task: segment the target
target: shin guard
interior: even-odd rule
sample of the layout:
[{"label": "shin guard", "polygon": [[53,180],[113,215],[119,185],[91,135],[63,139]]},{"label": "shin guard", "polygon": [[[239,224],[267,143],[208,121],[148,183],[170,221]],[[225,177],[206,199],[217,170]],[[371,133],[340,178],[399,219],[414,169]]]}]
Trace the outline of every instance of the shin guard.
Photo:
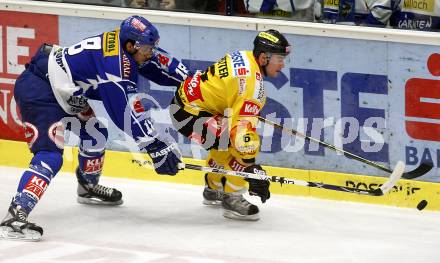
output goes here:
[{"label": "shin guard", "polygon": [[62,155],[58,152],[50,152],[40,151],[35,154],[28,169],[23,174],[20,180],[16,195],[13,199],[12,204],[15,207],[19,206],[29,214],[41,198],[53,178],[62,166]]},{"label": "shin guard", "polygon": [[104,162],[105,151],[93,152],[86,151],[80,148],[79,154],[78,156],[79,166],[78,168],[80,176],[78,178],[81,182],[90,186],[94,186],[98,184],[101,175]]}]

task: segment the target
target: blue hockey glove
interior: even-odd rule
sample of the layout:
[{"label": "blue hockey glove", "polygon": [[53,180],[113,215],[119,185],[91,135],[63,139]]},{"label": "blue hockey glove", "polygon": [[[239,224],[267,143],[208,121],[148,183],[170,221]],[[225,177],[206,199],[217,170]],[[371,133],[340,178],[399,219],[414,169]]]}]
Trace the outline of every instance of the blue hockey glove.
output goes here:
[{"label": "blue hockey glove", "polygon": [[177,174],[178,170],[178,164],[181,163],[181,155],[176,143],[170,144],[165,142],[158,139],[156,139],[146,147],[147,152],[152,159],[155,170],[158,174],[173,175]]},{"label": "blue hockey glove", "polygon": [[[259,196],[263,204],[267,201],[266,200],[270,198],[270,192],[269,190],[270,182],[268,181],[249,178],[244,179],[249,183],[249,190],[248,190],[250,195]],[[266,175],[266,173],[264,169],[259,165],[252,165],[247,167],[242,171],[249,173],[260,174]]]}]

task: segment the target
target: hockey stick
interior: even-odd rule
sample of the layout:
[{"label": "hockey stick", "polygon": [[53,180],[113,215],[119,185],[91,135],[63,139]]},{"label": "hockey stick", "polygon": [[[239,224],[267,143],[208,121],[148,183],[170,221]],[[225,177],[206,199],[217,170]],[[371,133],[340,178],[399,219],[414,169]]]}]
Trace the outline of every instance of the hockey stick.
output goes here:
[{"label": "hockey stick", "polygon": [[[258,115],[258,119],[264,123],[268,124],[272,126],[280,129],[293,135],[299,136],[310,141],[317,143],[322,146],[344,154],[346,156],[386,172],[391,173],[394,171],[382,165],[359,156],[350,152],[348,152],[335,146],[306,135],[295,130],[284,127],[279,124],[266,119],[266,118],[259,116]],[[427,173],[433,168],[433,164],[431,163],[422,162],[417,168],[411,171],[403,173],[402,178],[407,179],[413,179],[421,176]]]},{"label": "hockey stick", "polygon": [[390,191],[401,177],[405,168],[405,164],[403,162],[399,161],[396,165],[394,170],[391,174],[389,178],[383,185],[378,188],[374,190],[363,190],[335,185],[322,183],[312,182],[294,179],[287,178],[278,176],[272,176],[262,175],[251,173],[228,170],[218,168],[206,167],[197,165],[180,163],[180,168],[183,168],[201,171],[235,176],[246,178],[251,178],[260,180],[264,180],[283,184],[290,184],[308,187],[312,187],[344,192],[353,193],[362,195],[377,196],[381,196],[385,194]]}]

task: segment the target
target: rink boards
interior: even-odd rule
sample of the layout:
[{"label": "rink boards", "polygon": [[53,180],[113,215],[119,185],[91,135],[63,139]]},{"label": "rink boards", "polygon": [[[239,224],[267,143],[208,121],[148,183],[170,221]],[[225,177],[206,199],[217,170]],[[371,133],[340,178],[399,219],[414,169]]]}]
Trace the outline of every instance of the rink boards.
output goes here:
[{"label": "rink boards", "polygon": [[[275,183],[271,184],[271,193],[276,194],[314,197],[316,198],[369,203],[411,208],[415,208],[421,200],[427,200],[429,205],[424,209],[440,211],[440,185],[436,183],[424,182],[409,180],[400,180],[396,186],[390,193],[380,197],[367,196],[314,188],[292,185],[282,185]],[[144,154],[113,151],[106,151],[104,170],[104,176],[141,180],[160,181],[172,183],[199,185],[204,185],[202,172],[190,170],[181,171],[177,176],[164,176],[158,175],[147,165],[148,157]],[[385,182],[386,178],[380,177],[312,170],[306,170],[292,169],[268,166],[264,166],[269,175],[283,176],[294,179],[338,185],[361,189],[376,189],[381,183]],[[0,166],[10,166],[26,168],[32,156],[27,147],[26,143],[14,141],[0,140]],[[64,151],[64,163],[61,171],[72,173],[77,165],[77,147],[66,147]],[[203,165],[204,161],[186,158],[184,162]]]},{"label": "rink boards", "polygon": [[[369,160],[392,166],[399,160],[405,161],[408,170],[416,168],[422,162],[433,162],[434,168],[419,180],[440,183],[440,55],[439,51],[440,35],[432,32],[418,32],[314,23],[206,15],[146,10],[136,10],[137,14],[143,15],[156,24],[161,35],[160,46],[178,58],[192,70],[203,70],[222,57],[229,51],[249,49],[257,31],[272,28],[280,30],[293,45],[293,51],[284,68],[277,78],[265,79],[264,88],[267,95],[266,104],[259,114],[264,117]],[[84,38],[117,28],[120,21],[133,13],[131,9],[32,1],[2,0],[0,7],[0,139],[24,141],[19,114],[13,94],[15,80],[42,42],[69,46]],[[383,176],[385,173],[337,155],[332,151],[317,144],[299,140],[268,125],[260,125],[256,128],[261,137],[261,149],[258,161],[265,165],[308,170],[312,169],[330,171],[337,173],[360,173]],[[156,130],[178,143],[184,156],[189,158],[202,159],[207,155],[205,151],[194,151],[190,141],[171,128],[168,106],[175,93],[175,87],[163,87],[140,77],[137,89],[140,95],[150,97],[151,101],[143,105],[148,110],[153,104],[155,109],[150,111]],[[108,149],[119,151],[130,151],[125,135],[112,122],[101,104],[90,102],[100,120],[109,129]],[[78,145],[78,140],[66,131],[66,144],[71,146]]]},{"label": "rink boards", "polygon": [[[391,165],[402,159],[411,171],[423,161],[433,162],[434,168],[419,180],[437,182],[437,184],[402,180],[391,193],[383,197],[372,197],[298,186],[272,184],[271,189],[273,193],[373,203],[415,208],[420,201],[426,199],[429,203],[426,209],[439,210],[440,151],[440,72],[439,35],[427,32],[410,32],[362,27],[353,27],[251,18],[228,17],[146,10],[135,10],[156,24],[161,32],[161,46],[186,63],[192,70],[203,69],[224,55],[226,51],[248,49],[257,31],[274,28],[283,32],[294,46],[293,53],[279,77],[265,81],[268,100],[260,115],[278,122],[284,121],[287,126],[386,166]],[[117,27],[121,20],[132,14],[132,10],[127,9],[34,1],[3,0],[0,7],[0,139],[23,140],[22,127],[13,93],[15,80],[42,42],[68,46],[83,38]],[[374,189],[384,182],[383,172],[335,153],[318,145],[299,141],[266,125],[260,125],[257,129],[263,140],[258,162],[276,167],[265,166],[269,174],[363,189]],[[143,166],[144,161],[141,155],[134,156],[124,147],[128,144],[123,133],[108,121],[109,136],[107,153],[104,175],[109,176],[202,185],[202,173],[186,170],[175,177],[159,176]],[[157,109],[150,111],[160,134],[166,134],[171,124],[168,111],[169,103],[176,90],[172,87],[162,87],[141,78],[138,92],[151,95],[157,103]],[[0,165],[26,167],[31,157],[24,143],[0,140]],[[207,152],[195,150],[187,139],[173,131],[169,133],[177,142],[188,162],[203,163],[193,159],[203,159]],[[76,148],[66,148],[63,171],[73,172],[76,162]],[[342,132],[354,120],[353,141],[345,140]],[[109,119],[101,105],[92,105],[98,114],[104,116],[101,122]],[[67,145],[77,145],[78,141],[68,132],[65,137]],[[356,176],[359,172],[369,176]],[[311,120],[317,124],[315,130]]]}]

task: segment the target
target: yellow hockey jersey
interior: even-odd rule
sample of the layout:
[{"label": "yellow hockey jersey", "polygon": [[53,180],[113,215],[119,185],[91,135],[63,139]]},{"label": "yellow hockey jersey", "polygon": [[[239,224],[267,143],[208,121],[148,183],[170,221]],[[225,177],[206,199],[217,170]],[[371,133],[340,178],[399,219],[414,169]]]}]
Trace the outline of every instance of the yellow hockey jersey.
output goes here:
[{"label": "yellow hockey jersey", "polygon": [[185,111],[197,116],[202,111],[217,115],[228,117],[229,127],[232,128],[241,120],[245,120],[252,123],[254,129],[258,121],[257,116],[266,102],[266,95],[263,82],[263,75],[251,51],[237,51],[226,55],[203,72],[199,71],[185,81],[178,90],[178,94],[184,106]]}]

